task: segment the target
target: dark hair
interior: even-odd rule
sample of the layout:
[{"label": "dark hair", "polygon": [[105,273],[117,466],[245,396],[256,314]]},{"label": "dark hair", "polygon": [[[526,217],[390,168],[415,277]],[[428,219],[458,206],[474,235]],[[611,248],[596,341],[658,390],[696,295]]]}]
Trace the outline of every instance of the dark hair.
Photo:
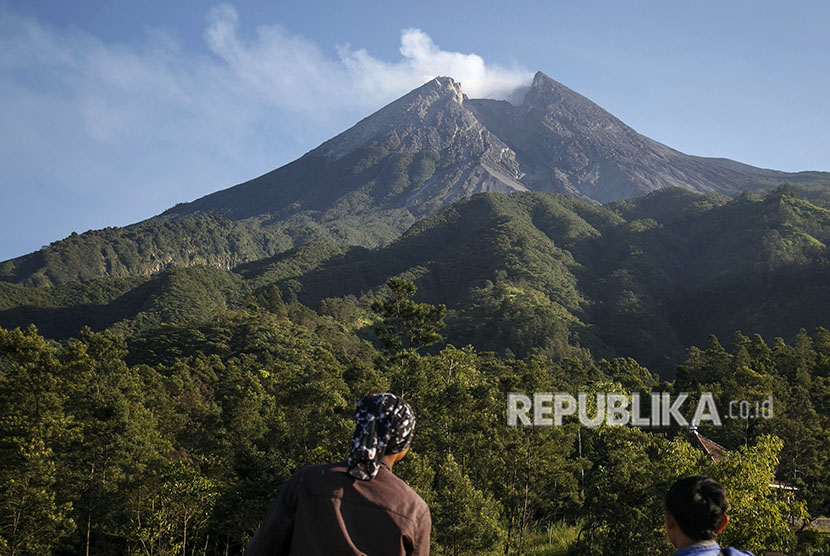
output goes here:
[{"label": "dark hair", "polygon": [[728,499],[724,489],[718,482],[708,477],[699,475],[681,479],[673,484],[666,495],[666,510],[674,517],[682,531],[691,539],[695,541],[715,539],[716,532],[728,507]]}]

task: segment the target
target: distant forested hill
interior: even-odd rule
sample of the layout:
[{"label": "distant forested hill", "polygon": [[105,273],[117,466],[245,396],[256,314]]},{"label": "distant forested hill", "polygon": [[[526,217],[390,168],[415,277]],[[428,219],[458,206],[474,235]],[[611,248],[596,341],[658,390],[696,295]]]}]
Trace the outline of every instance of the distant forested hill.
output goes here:
[{"label": "distant forested hill", "polygon": [[791,338],[800,330],[830,325],[830,291],[825,286],[830,275],[827,246],[830,241],[830,211],[780,189],[761,197],[743,196],[735,199],[671,189],[601,207],[564,195],[536,193],[480,194],[452,205],[412,226],[401,238],[377,250],[312,242],[276,256],[226,270],[208,266],[169,269],[152,276],[96,279],[40,289],[0,282],[0,326],[24,326],[33,321],[45,335],[62,339],[76,334],[83,325],[137,332],[164,323],[184,323],[210,315],[212,311],[238,308],[276,298],[297,300],[335,318],[347,329],[368,332],[372,322],[368,307],[390,276],[402,276],[416,283],[419,300],[448,306],[446,338],[449,343],[522,356],[538,350],[558,358],[588,350],[597,356],[630,356],[669,376],[689,345],[703,343],[712,332],[728,342],[733,331]]}]

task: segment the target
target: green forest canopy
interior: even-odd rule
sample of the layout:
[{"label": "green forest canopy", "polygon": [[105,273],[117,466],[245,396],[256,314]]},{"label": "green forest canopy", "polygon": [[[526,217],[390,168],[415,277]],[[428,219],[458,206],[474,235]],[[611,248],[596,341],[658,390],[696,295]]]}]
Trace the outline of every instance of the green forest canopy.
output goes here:
[{"label": "green forest canopy", "polygon": [[[413,450],[395,469],[432,507],[435,554],[671,554],[662,529],[664,489],[677,477],[703,471],[721,480],[732,496],[732,522],[723,540],[757,552],[769,549],[809,555],[829,550],[828,536],[799,527],[810,517],[829,514],[830,332],[800,333],[792,343],[737,334],[728,352],[714,337],[704,349],[692,348],[673,382],[662,382],[632,359],[594,360],[584,352],[555,359],[540,353],[518,358],[449,345],[429,353],[441,312],[411,301],[414,290],[399,287],[396,299],[384,293],[375,308],[388,335],[426,338],[418,343],[386,342],[380,351],[326,317],[272,295],[249,301],[245,310],[219,310],[213,317],[185,325],[165,324],[127,335],[83,329],[76,337],[59,343],[42,337],[35,328],[0,331],[0,423],[3,441],[0,445],[0,551],[5,554],[76,554],[88,547],[93,554],[239,554],[284,480],[304,464],[344,459],[352,429],[351,417],[355,401],[365,393],[389,390],[405,396],[419,415]],[[713,392],[720,407],[731,399],[759,400],[775,395],[775,415],[771,420],[735,420],[703,432],[731,450],[716,463],[687,443],[684,429],[582,428],[572,421],[561,427],[506,427],[505,404],[507,392],[653,391]],[[798,488],[794,497],[780,497],[768,486],[774,477]],[[390,302],[404,308],[393,315]]]},{"label": "green forest canopy", "polygon": [[[164,323],[186,325],[208,319],[216,311],[241,309],[253,298],[275,294],[333,317],[346,329],[371,340],[372,302],[382,295],[388,277],[399,277],[417,284],[417,301],[447,307],[443,337],[450,343],[525,358],[539,351],[554,359],[590,352],[594,358],[632,357],[667,379],[673,375],[688,346],[704,344],[711,333],[729,342],[734,330],[792,341],[801,328],[829,327],[830,290],[824,287],[830,277],[830,211],[781,189],[762,197],[703,196],[676,189],[659,191],[649,196],[598,207],[567,196],[535,193],[475,195],[413,225],[403,236],[385,247],[372,249],[311,242],[273,257],[234,266],[229,261],[229,244],[220,243],[219,261],[206,265],[177,266],[149,275],[109,276],[36,288],[0,281],[0,326],[11,328],[35,323],[43,335],[57,340],[76,336],[83,326],[132,334],[148,330]],[[222,226],[211,232],[209,226],[193,237],[226,237]],[[101,265],[101,248],[93,250]],[[61,259],[71,267],[74,258]]]}]

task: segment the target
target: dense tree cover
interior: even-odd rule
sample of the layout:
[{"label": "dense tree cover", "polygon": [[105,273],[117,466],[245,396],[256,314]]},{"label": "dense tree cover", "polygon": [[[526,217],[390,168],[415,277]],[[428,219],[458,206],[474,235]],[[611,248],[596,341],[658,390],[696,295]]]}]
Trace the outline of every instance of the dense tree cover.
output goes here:
[{"label": "dense tree cover", "polygon": [[60,339],[75,336],[84,325],[99,331],[109,328],[125,331],[151,328],[164,323],[184,323],[203,319],[219,310],[241,307],[248,295],[240,276],[213,267],[194,266],[185,268],[175,268],[146,278],[98,279],[81,283],[69,283],[49,288],[35,289],[0,282],[0,305],[3,324],[8,327],[25,327],[30,323],[36,323],[44,336]]},{"label": "dense tree cover", "polygon": [[[702,345],[711,332],[728,341],[734,329],[792,341],[800,328],[829,327],[827,278],[830,271],[830,212],[781,188],[765,195],[746,195],[735,199],[698,195],[679,189],[658,191],[651,196],[597,207],[568,196],[535,193],[477,195],[416,223],[396,241],[378,250],[311,242],[272,257],[236,266],[233,270],[198,266],[168,269],[149,277],[102,278],[36,289],[0,281],[0,325],[10,328],[35,323],[44,336],[59,339],[75,336],[84,324],[99,332],[111,327],[126,332],[146,331],[163,323],[186,325],[210,318],[215,311],[243,309],[250,300],[275,285],[288,302],[295,299],[333,317],[364,338],[372,338],[375,318],[370,306],[380,298],[390,275],[414,282],[419,289],[412,302],[447,305],[445,339],[450,343],[525,358],[540,350],[551,358],[593,356],[597,358],[632,357],[664,376],[670,378],[689,345]],[[430,158],[388,162],[405,174],[396,177],[411,185],[419,180],[419,165],[430,165]],[[195,230],[190,245],[208,232]]]},{"label": "dense tree cover", "polygon": [[303,212],[275,223],[259,218],[236,222],[214,215],[187,216],[180,219],[158,217],[124,228],[112,227],[73,234],[30,254],[0,263],[0,280],[32,287],[58,285],[107,277],[148,276],[169,268],[178,268],[201,264],[229,270],[242,264],[263,259],[307,243],[328,242],[334,245],[359,245],[370,247],[386,244],[398,236],[416,219],[405,209],[388,209],[372,215],[344,215],[334,218],[326,214]]},{"label": "dense tree cover", "polygon": [[424,347],[434,344],[442,339],[438,331],[444,327],[445,307],[413,302],[411,298],[416,294],[415,284],[399,278],[391,278],[387,283],[391,296],[383,302],[375,301],[370,308],[379,315],[380,321],[375,330],[378,340],[385,351],[389,353],[408,352],[415,352]]},{"label": "dense tree cover", "polygon": [[290,247],[290,242],[281,240],[276,234],[212,215],[199,215],[176,220],[165,218],[152,219],[124,228],[111,227],[72,235],[26,256],[0,263],[0,280],[32,286],[47,286],[108,276],[117,277],[151,275],[165,268],[201,264],[206,264],[229,269],[243,262],[263,258]]},{"label": "dense tree cover", "polygon": [[[705,349],[692,348],[675,382],[663,383],[633,359],[592,360],[585,352],[552,357],[542,352],[519,358],[448,345],[427,351],[416,349],[437,339],[443,310],[412,301],[416,289],[406,281],[392,280],[376,299],[374,324],[387,339],[377,349],[331,318],[282,299],[278,289],[262,290],[244,300],[244,310],[217,309],[213,317],[189,324],[163,324],[141,331],[95,333],[88,329],[61,343],[45,339],[34,327],[0,331],[0,554],[49,554],[239,554],[283,482],[302,465],[346,457],[355,401],[366,393],[389,390],[405,396],[417,413],[419,423],[411,452],[395,469],[431,504],[435,554],[671,554],[663,532],[662,500],[669,483],[681,476],[703,471],[723,481],[731,496],[733,521],[724,539],[754,550],[775,549],[801,554],[827,553],[828,538],[800,529],[809,517],[830,514],[829,467],[830,334],[824,328],[789,343],[737,336],[729,352],[714,338]],[[703,431],[731,450],[715,463],[687,442],[685,428],[582,427],[574,418],[552,427],[507,426],[506,397],[508,392],[652,392],[713,392],[723,412],[732,398],[753,402],[774,394],[774,416],[770,419],[736,419]],[[775,477],[799,489],[786,497],[768,486]],[[348,313],[349,309],[333,304],[330,311]]]}]

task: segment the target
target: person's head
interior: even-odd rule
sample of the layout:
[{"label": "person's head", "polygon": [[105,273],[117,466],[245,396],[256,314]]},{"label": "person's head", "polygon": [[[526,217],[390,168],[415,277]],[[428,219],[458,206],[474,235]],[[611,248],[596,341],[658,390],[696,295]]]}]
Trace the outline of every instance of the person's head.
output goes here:
[{"label": "person's head", "polygon": [[349,474],[359,479],[367,481],[373,479],[379,470],[381,462],[386,456],[386,461],[390,466],[404,457],[411,443],[415,424],[415,418],[411,408],[402,398],[390,393],[368,395],[358,402],[355,414],[356,426],[352,441],[351,451],[348,460]]},{"label": "person's head", "polygon": [[673,484],[666,495],[666,528],[669,539],[676,547],[681,548],[695,542],[715,539],[716,535],[723,531],[728,521],[727,511],[729,503],[724,489],[718,482],[708,477],[699,475],[681,479]]}]

